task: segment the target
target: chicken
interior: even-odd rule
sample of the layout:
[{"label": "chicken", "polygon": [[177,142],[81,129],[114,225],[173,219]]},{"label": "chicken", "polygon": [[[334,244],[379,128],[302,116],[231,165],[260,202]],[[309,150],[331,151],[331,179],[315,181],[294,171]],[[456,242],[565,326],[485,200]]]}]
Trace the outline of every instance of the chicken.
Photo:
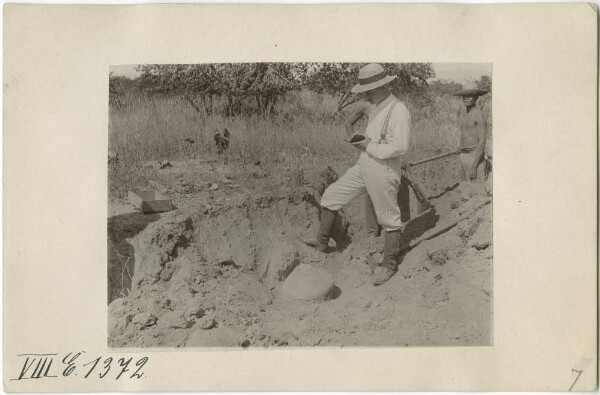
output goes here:
[{"label": "chicken", "polygon": [[216,131],[214,136],[215,146],[216,144],[218,154],[221,155],[229,148],[230,142],[230,134],[229,132],[225,127],[222,136],[219,131]]}]

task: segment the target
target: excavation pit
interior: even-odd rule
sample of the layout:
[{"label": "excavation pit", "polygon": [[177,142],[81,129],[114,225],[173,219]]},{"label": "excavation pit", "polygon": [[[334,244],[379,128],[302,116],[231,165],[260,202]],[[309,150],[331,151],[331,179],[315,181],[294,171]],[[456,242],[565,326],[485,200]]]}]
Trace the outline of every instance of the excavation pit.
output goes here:
[{"label": "excavation pit", "polygon": [[[482,207],[474,218],[405,254],[397,275],[383,286],[373,287],[370,281],[372,271],[364,259],[367,254],[381,251],[384,238],[368,238],[364,225],[364,201],[359,199],[345,209],[343,225],[348,232],[349,246],[326,255],[298,243],[299,239],[315,235],[319,221],[318,195],[298,194],[279,196],[254,194],[232,199],[222,206],[212,203],[213,209],[205,212],[201,203],[158,215],[155,221],[144,225],[137,235],[127,234],[133,253],[128,265],[132,265],[130,284],[109,301],[109,347],[214,347],[327,346],[484,345],[490,342],[491,320],[481,318],[491,316],[491,207]],[[459,186],[434,200],[436,211],[419,217],[407,228],[406,237],[416,237],[453,215],[452,202],[476,198],[486,190],[470,186]],[[297,290],[306,291],[299,299],[290,298],[284,284],[300,268],[308,266],[327,277],[325,303],[301,284]],[[436,259],[436,251],[444,251],[445,260],[442,265]],[[111,284],[118,286],[119,279],[112,278]],[[448,338],[448,330],[459,335]]]}]

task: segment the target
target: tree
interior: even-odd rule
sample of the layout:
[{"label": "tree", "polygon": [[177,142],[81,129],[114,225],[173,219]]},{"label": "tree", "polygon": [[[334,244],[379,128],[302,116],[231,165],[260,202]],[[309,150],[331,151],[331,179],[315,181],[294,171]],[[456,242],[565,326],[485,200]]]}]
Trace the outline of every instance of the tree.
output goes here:
[{"label": "tree", "polygon": [[490,92],[492,91],[492,81],[490,77],[486,75],[483,75],[479,81],[476,81],[478,88],[486,90]]},{"label": "tree", "polygon": [[149,93],[178,95],[185,99],[196,111],[200,112],[203,105],[208,113],[212,112],[212,96],[217,93],[215,89],[217,84],[215,83],[218,78],[218,73],[214,65],[208,64],[206,65],[142,65],[137,68],[142,73],[138,79],[138,83],[141,89]]},{"label": "tree", "polygon": [[[318,93],[327,93],[336,98],[338,105],[337,112],[360,99],[359,95],[351,93],[351,89],[357,82],[358,70],[365,64],[357,63],[312,63],[307,68],[306,85],[312,90]],[[403,98],[414,98],[427,99],[427,80],[436,76],[430,63],[384,63],[382,65],[388,74],[398,76],[391,84],[392,93]]]},{"label": "tree", "polygon": [[254,97],[259,108],[264,112],[272,112],[277,99],[289,91],[301,87],[300,69],[296,70],[294,64],[274,63],[238,63],[233,64],[173,65],[143,65],[138,68],[142,73],[140,77],[140,84],[147,92],[172,94],[181,96],[200,113],[202,105],[209,114],[213,111],[213,97],[217,96],[226,99],[226,112],[230,115],[242,111],[245,99],[249,97]]},{"label": "tree", "polygon": [[278,99],[289,91],[299,89],[302,83],[303,68],[302,65],[281,63],[267,64],[262,64],[264,68],[263,72],[251,87],[248,92],[256,98],[257,104],[261,111],[271,113],[273,112]]},{"label": "tree", "polygon": [[381,64],[389,74],[398,76],[398,78],[391,83],[392,92],[398,97],[410,101],[418,107],[423,107],[429,105],[432,101],[427,80],[435,77],[435,73],[432,67],[431,63],[393,63],[385,64]]},{"label": "tree", "polygon": [[435,80],[429,84],[430,90],[434,93],[438,95],[450,95],[455,93],[463,89],[463,86],[459,83],[453,81],[445,80]]},{"label": "tree", "polygon": [[352,63],[316,63],[309,64],[307,68],[309,73],[306,80],[306,84],[310,90],[320,94],[327,93],[334,97],[337,101],[338,106],[337,111],[338,112],[345,107],[359,100],[359,96],[351,93],[351,87],[355,84],[360,64]]}]

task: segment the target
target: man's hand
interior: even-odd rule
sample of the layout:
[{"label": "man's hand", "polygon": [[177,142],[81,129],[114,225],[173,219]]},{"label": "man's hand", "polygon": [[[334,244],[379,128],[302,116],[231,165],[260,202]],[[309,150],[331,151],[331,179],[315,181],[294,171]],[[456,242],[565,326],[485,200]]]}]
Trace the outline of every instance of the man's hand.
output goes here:
[{"label": "man's hand", "polygon": [[404,155],[401,155],[400,157],[401,165],[401,169],[404,170],[408,169],[410,167],[409,164],[408,158]]},{"label": "man's hand", "polygon": [[352,143],[353,146],[359,149],[365,151],[368,145],[371,141],[369,138],[365,138],[365,139],[360,141],[356,143]]}]

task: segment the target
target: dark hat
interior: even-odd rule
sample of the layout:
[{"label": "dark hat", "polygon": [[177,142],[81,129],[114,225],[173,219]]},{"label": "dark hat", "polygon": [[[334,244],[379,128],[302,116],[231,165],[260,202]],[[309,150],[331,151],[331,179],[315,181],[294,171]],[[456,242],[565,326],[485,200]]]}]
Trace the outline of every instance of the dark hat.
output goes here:
[{"label": "dark hat", "polygon": [[462,90],[453,94],[455,96],[479,96],[487,94],[490,91],[479,89],[477,86],[475,82],[468,82],[464,85]]}]

